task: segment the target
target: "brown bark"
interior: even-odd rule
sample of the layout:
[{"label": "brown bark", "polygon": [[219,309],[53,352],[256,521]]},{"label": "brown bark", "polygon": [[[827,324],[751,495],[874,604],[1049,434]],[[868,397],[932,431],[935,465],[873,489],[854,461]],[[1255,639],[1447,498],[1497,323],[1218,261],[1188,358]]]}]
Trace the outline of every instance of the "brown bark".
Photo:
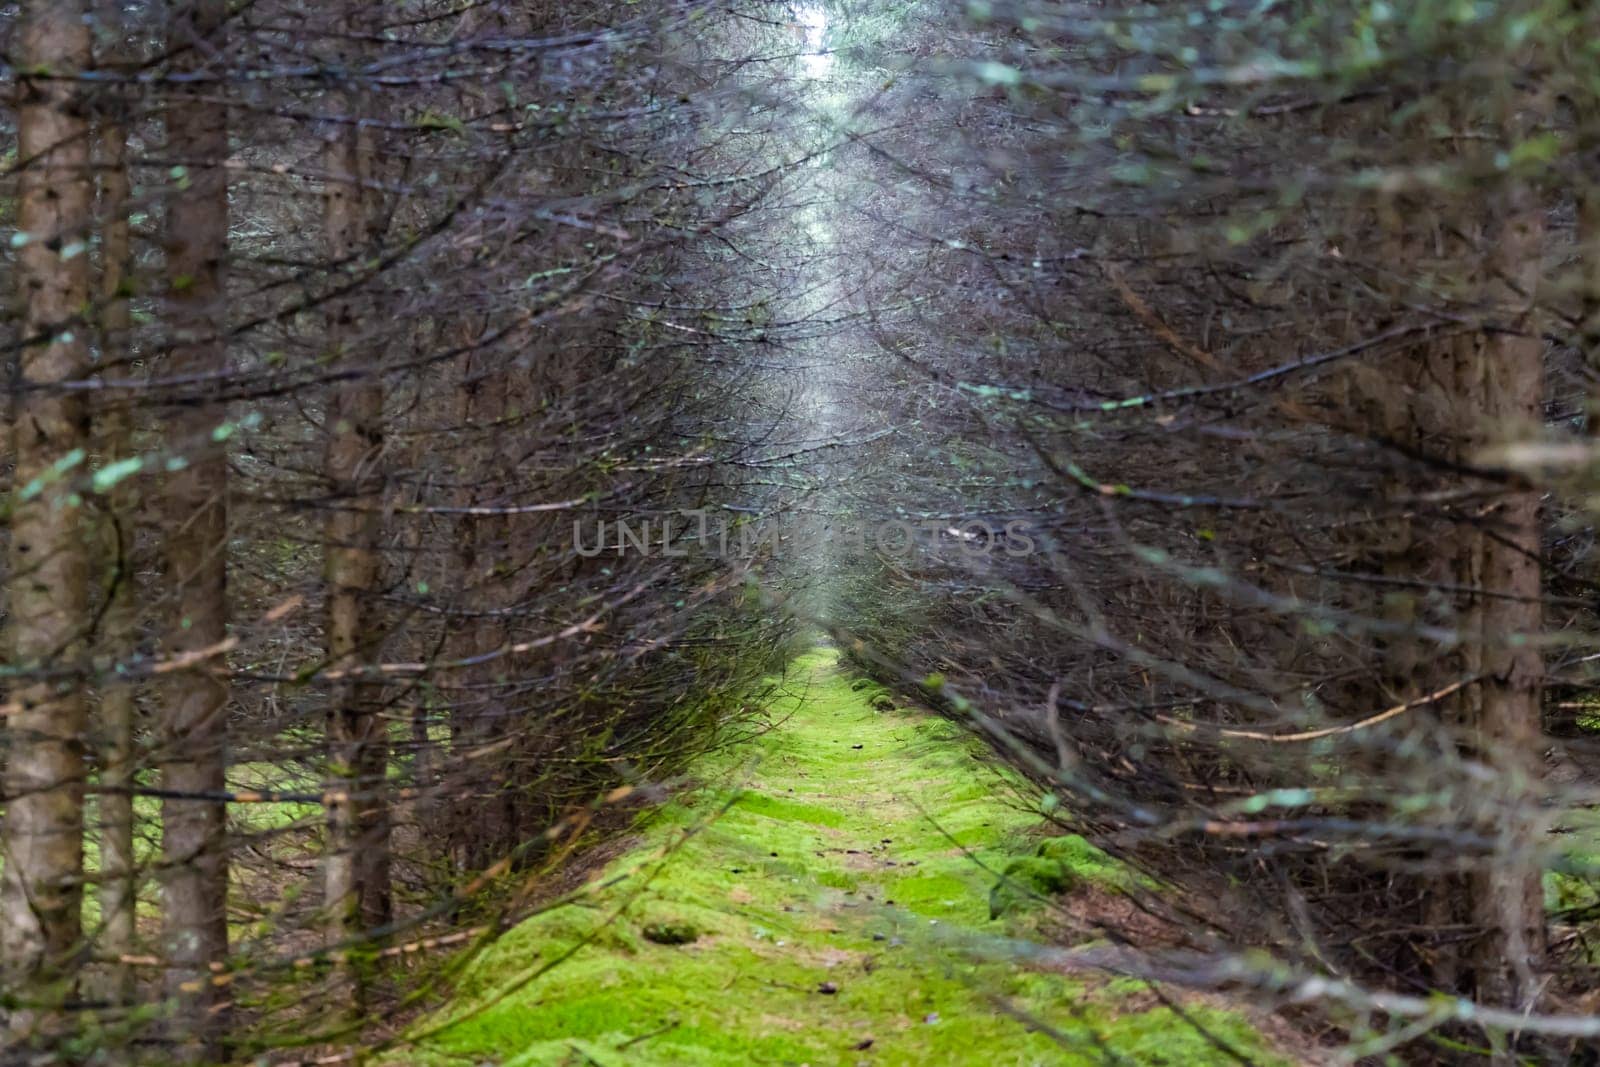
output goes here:
[{"label": "brown bark", "polygon": [[[1542,620],[1538,493],[1529,486],[1515,486],[1500,494],[1494,513],[1473,533],[1472,584],[1490,594],[1477,598],[1476,631],[1467,635],[1483,681],[1477,686],[1473,744],[1476,754],[1498,772],[1496,786],[1499,814],[1492,827],[1499,847],[1472,883],[1473,922],[1482,932],[1472,960],[1479,997],[1518,1008],[1529,1007],[1538,990],[1537,974],[1546,947],[1539,849],[1543,835],[1536,786],[1541,764],[1541,708],[1542,660],[1536,648],[1518,639],[1540,633]],[[1528,189],[1518,187],[1509,195],[1498,231],[1487,235],[1491,276],[1486,287],[1496,309],[1499,329],[1472,337],[1469,393],[1481,398],[1485,431],[1474,435],[1485,445],[1536,429],[1541,424],[1544,393],[1543,342],[1531,312],[1539,271],[1544,228],[1542,207]]]},{"label": "brown bark", "polygon": [[[99,711],[102,754],[100,813],[100,860],[101,950],[111,957],[130,955],[135,949],[135,877],[133,785],[136,686],[113,675],[102,682]],[[130,185],[126,161],[126,128],[119,113],[103,107],[96,140],[101,229],[100,312],[99,342],[104,377],[128,380],[133,374],[129,349],[131,248],[128,209]],[[124,477],[106,492],[100,570],[107,590],[100,647],[111,664],[126,664],[136,654],[139,630],[139,593],[134,555],[138,505],[133,479]],[[114,398],[97,416],[104,446],[103,467],[134,456],[132,415],[126,401]],[[96,60],[100,69],[117,69],[125,64],[119,4],[101,4],[97,17],[116,43]],[[134,973],[128,966],[115,963],[107,992],[113,1000],[127,1002],[134,994]]]},{"label": "brown bark", "polygon": [[[481,711],[474,705],[484,697],[475,684],[479,672],[470,667],[456,667],[446,677],[442,689],[447,699],[452,763],[445,782],[448,816],[461,833],[451,835],[444,841],[452,864],[458,875],[472,872],[474,850],[470,836],[477,830],[477,811],[482,804],[480,767],[472,758]],[[480,518],[464,513],[457,520],[451,566],[459,593],[453,600],[465,608],[474,603],[469,593],[478,568]],[[475,394],[482,384],[474,380],[475,354],[467,350],[458,360],[459,379],[456,397],[456,421],[466,434],[474,432],[473,422],[478,409]],[[469,618],[446,620],[450,630],[445,641],[445,656],[452,664],[476,656],[476,630]],[[454,471],[458,485],[455,496],[456,506],[471,507],[480,503],[470,482],[475,472],[463,464]]]},{"label": "brown bark", "polygon": [[[1440,935],[1424,952],[1434,986],[1505,1006],[1524,1007],[1535,993],[1545,938],[1539,848],[1542,837],[1535,787],[1540,767],[1542,660],[1526,639],[1542,630],[1539,502],[1532,488],[1492,476],[1467,475],[1448,486],[1396,485],[1393,492],[1411,497],[1437,489],[1469,490],[1444,517],[1447,527],[1422,521],[1398,523],[1385,572],[1463,591],[1452,598],[1458,643],[1453,650],[1411,638],[1394,639],[1387,648],[1383,674],[1399,696],[1408,699],[1458,678],[1477,679],[1430,712],[1443,746],[1460,757],[1452,785],[1473,802],[1461,810],[1460,832],[1493,839],[1494,850],[1474,856],[1470,872],[1444,871],[1406,882],[1421,900],[1421,921]],[[1477,465],[1487,447],[1522,437],[1541,424],[1544,387],[1542,341],[1530,316],[1543,232],[1542,213],[1529,192],[1517,189],[1493,201],[1489,226],[1455,225],[1455,240],[1434,232],[1420,245],[1452,248],[1459,263],[1484,263],[1482,270],[1463,281],[1463,296],[1485,308],[1486,328],[1420,347],[1412,358],[1403,398],[1405,426],[1386,426],[1384,434],[1465,470]],[[1424,623],[1414,597],[1388,599],[1386,615],[1390,621]],[[1463,764],[1486,764],[1496,772],[1491,785],[1472,779]],[[1411,220],[1433,217],[1419,208]]]},{"label": "brown bark", "polygon": [[[499,738],[505,728],[494,682],[496,672],[505,669],[501,662],[471,663],[454,671],[450,725],[456,767],[454,816],[460,831],[451,838],[453,864],[460,873],[479,872],[500,858],[499,844],[505,839],[504,789],[486,747]],[[490,429],[504,413],[503,377],[488,369],[484,352],[470,350],[459,359],[461,381],[457,401],[457,421],[475,440],[467,453],[473,460],[459,471],[461,507],[493,504],[479,492],[481,484],[493,485],[494,455]],[[454,564],[463,595],[459,602],[470,610],[481,611],[496,604],[494,561],[501,558],[498,548],[504,525],[499,516],[461,516]],[[451,660],[472,660],[494,651],[505,639],[501,622],[489,614],[458,619],[445,651]]]},{"label": "brown bark", "polygon": [[85,408],[76,394],[51,389],[52,384],[81,379],[89,368],[86,326],[79,320],[89,296],[90,270],[86,246],[92,203],[88,127],[71,78],[33,77],[32,72],[66,75],[90,65],[90,42],[82,5],[52,0],[25,2],[17,38],[19,174],[18,230],[24,241],[18,255],[18,295],[22,310],[19,385],[12,395],[11,428],[16,484],[7,577],[10,608],[10,662],[25,672],[11,694],[18,707],[7,719],[11,750],[5,774],[4,864],[0,879],[0,952],[11,983],[25,1004],[9,1020],[10,1039],[19,1042],[59,1021],[51,1009],[70,992],[71,957],[80,944],[81,922],[84,738],[87,712],[82,678],[44,674],[81,666],[91,549],[81,533],[81,503],[67,482],[87,440]]},{"label": "brown bark", "polygon": [[[1543,344],[1533,312],[1544,234],[1543,210],[1532,188],[1509,178],[1505,186],[1480,199],[1452,202],[1406,193],[1386,199],[1378,208],[1384,264],[1397,268],[1383,283],[1394,308],[1412,307],[1442,292],[1480,317],[1480,328],[1422,344],[1370,371],[1362,389],[1365,423],[1380,436],[1436,461],[1439,467],[1401,465],[1385,484],[1385,497],[1396,516],[1381,524],[1377,551],[1385,577],[1417,583],[1440,593],[1382,591],[1377,611],[1390,624],[1453,626],[1459,638],[1451,647],[1412,634],[1386,637],[1377,666],[1385,698],[1408,701],[1461,679],[1477,679],[1416,717],[1434,743],[1402,758],[1426,762],[1429,749],[1444,758],[1429,769],[1462,798],[1452,829],[1496,842],[1483,853],[1430,857],[1442,868],[1461,860],[1466,867],[1390,878],[1428,935],[1406,937],[1421,959],[1426,980],[1439,989],[1506,1006],[1526,1007],[1534,996],[1545,944],[1540,847],[1544,837],[1536,793],[1541,764],[1541,656],[1528,640],[1543,627],[1538,494],[1528,486],[1493,472],[1472,473],[1493,446],[1526,438],[1543,424]],[[1513,96],[1504,101],[1455,102],[1449,120],[1463,130],[1494,122],[1511,131],[1522,122],[1515,109],[1529,101]],[[1453,161],[1470,168],[1472,149],[1456,144]],[[1487,786],[1473,765],[1496,771]],[[1440,477],[1446,466],[1462,473]]]},{"label": "brown bark", "polygon": [[[383,687],[362,670],[375,663],[381,640],[375,610],[381,570],[379,544],[383,479],[382,384],[375,376],[358,376],[338,386],[328,415],[329,431],[325,463],[332,507],[326,525],[327,655],[334,672],[356,672],[337,681],[327,727],[330,802],[328,806],[329,849],[325,888],[333,939],[342,940],[389,922],[391,915],[389,876],[389,817],[386,790],[389,749],[386,722],[381,713]],[[325,235],[332,261],[348,265],[365,243],[364,154],[353,126],[338,126],[329,132],[326,151]],[[358,324],[357,293],[349,293],[327,304],[326,337],[336,359],[349,359]]]},{"label": "brown bark", "polygon": [[[196,656],[195,667],[167,675],[162,690],[161,782],[164,789],[184,794],[219,794],[224,788],[226,715],[229,692],[224,647],[227,634],[227,473],[225,448],[214,431],[227,419],[225,405],[201,393],[175,409],[166,420],[170,443],[183,451],[186,464],[168,477],[164,513],[167,522],[163,550],[175,610],[164,637],[166,656]],[[228,146],[225,108],[214,101],[215,86],[179,87],[167,112],[167,153],[187,161],[187,188],[177,189],[168,204],[165,232],[167,283],[166,302],[174,339],[163,373],[174,376],[215,374],[227,366],[226,342],[218,326],[223,317],[228,214],[225,162]],[[174,1037],[179,1056],[189,1060],[218,1058],[225,1025],[210,974],[227,952],[225,804],[192,796],[163,798],[164,937],[170,995],[178,1000]],[[171,7],[171,50],[191,67],[207,63],[219,48],[226,17],[225,0],[196,0]]]},{"label": "brown bark", "polygon": [[[1578,196],[1578,237],[1579,241],[1581,314],[1579,339],[1585,364],[1591,375],[1586,428],[1590,438],[1600,438],[1600,177],[1592,177],[1584,182]],[[1582,136],[1592,144],[1600,140],[1600,113],[1600,107],[1593,107],[1585,115]],[[1590,167],[1589,174],[1600,174],[1600,168]],[[1590,151],[1600,158],[1600,147]]]}]

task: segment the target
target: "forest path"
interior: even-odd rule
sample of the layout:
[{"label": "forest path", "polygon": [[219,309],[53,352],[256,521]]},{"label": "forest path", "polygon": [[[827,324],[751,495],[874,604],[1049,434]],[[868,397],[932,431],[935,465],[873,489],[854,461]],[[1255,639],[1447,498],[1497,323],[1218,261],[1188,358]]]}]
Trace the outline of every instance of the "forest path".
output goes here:
[{"label": "forest path", "polygon": [[[833,651],[818,651],[793,664],[768,709],[769,730],[700,761],[696,788],[648,817],[637,845],[596,876],[582,904],[543,913],[512,930],[476,962],[450,1005],[423,1025],[432,1035],[402,1057],[406,1063],[470,1065],[775,1064],[1199,1064],[1236,1062],[1132,983],[1070,976],[1030,967],[1016,959],[1037,913],[989,919],[993,872],[1036,847],[1043,820],[1027,808],[1017,781],[984,759],[981,747],[954,724],[921,712],[890,708],[883,693],[842,673]],[[1191,1006],[1215,1036],[1258,1055],[1260,1042],[1238,1016]],[[1082,886],[1118,877],[1109,860],[1073,839],[1072,875]],[[1055,1039],[1018,1020],[1029,1017],[1048,1022]]]}]

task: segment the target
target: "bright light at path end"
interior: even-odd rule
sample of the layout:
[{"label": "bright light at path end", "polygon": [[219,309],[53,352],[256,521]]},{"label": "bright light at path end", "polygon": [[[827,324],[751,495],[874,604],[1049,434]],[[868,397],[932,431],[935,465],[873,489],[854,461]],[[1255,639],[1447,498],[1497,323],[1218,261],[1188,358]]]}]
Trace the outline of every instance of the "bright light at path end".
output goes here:
[{"label": "bright light at path end", "polygon": [[823,53],[823,44],[827,26],[827,14],[820,5],[801,5],[796,8],[797,21],[805,32],[805,46],[806,54],[802,56],[802,68],[806,77],[816,79],[824,78],[830,75],[834,56]]}]

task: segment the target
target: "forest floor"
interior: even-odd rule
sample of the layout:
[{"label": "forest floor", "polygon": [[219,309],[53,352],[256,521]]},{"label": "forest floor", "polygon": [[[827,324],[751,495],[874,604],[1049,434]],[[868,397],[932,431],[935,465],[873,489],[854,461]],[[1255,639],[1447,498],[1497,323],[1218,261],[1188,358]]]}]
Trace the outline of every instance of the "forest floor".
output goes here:
[{"label": "forest floor", "polygon": [[[892,707],[885,693],[844,674],[833,651],[818,651],[795,662],[766,706],[767,729],[705,758],[693,769],[694,785],[644,819],[622,853],[594,875],[580,901],[540,914],[512,930],[475,961],[448,1005],[418,1026],[427,1036],[395,1061],[431,1065],[532,1065],[963,1064],[1197,1064],[1282,1061],[1242,1016],[1203,1003],[1185,1002],[1183,1018],[1156,1003],[1143,983],[1053,970],[1041,955],[1043,902],[1015,900],[991,920],[991,893],[1006,865],[1035,854],[1048,830],[1023,784],[990,762],[977,742],[954,724],[921,711]],[[1076,837],[1058,838],[1055,906],[1071,912],[1075,896],[1112,893],[1129,875]]]}]

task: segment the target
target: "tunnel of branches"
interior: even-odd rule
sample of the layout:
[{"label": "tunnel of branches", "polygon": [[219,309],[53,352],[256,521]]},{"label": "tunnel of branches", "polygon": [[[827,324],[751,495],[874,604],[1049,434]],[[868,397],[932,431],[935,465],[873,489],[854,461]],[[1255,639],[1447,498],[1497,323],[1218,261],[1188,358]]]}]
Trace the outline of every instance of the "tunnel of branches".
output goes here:
[{"label": "tunnel of branches", "polygon": [[1093,917],[1104,973],[1269,1005],[1311,1062],[1596,1063],[1600,859],[1595,508],[1600,482],[1600,26],[1593,6],[1564,0],[734,1],[672,0],[15,0],[0,3],[0,269],[5,416],[0,448],[1,1063],[349,1062],[446,995],[465,960],[580,878],[583,859],[676,792],[701,757],[762,728],[764,694],[805,649],[837,648],[844,669],[977,735],[1047,817],[1139,873],[1120,906]]}]

